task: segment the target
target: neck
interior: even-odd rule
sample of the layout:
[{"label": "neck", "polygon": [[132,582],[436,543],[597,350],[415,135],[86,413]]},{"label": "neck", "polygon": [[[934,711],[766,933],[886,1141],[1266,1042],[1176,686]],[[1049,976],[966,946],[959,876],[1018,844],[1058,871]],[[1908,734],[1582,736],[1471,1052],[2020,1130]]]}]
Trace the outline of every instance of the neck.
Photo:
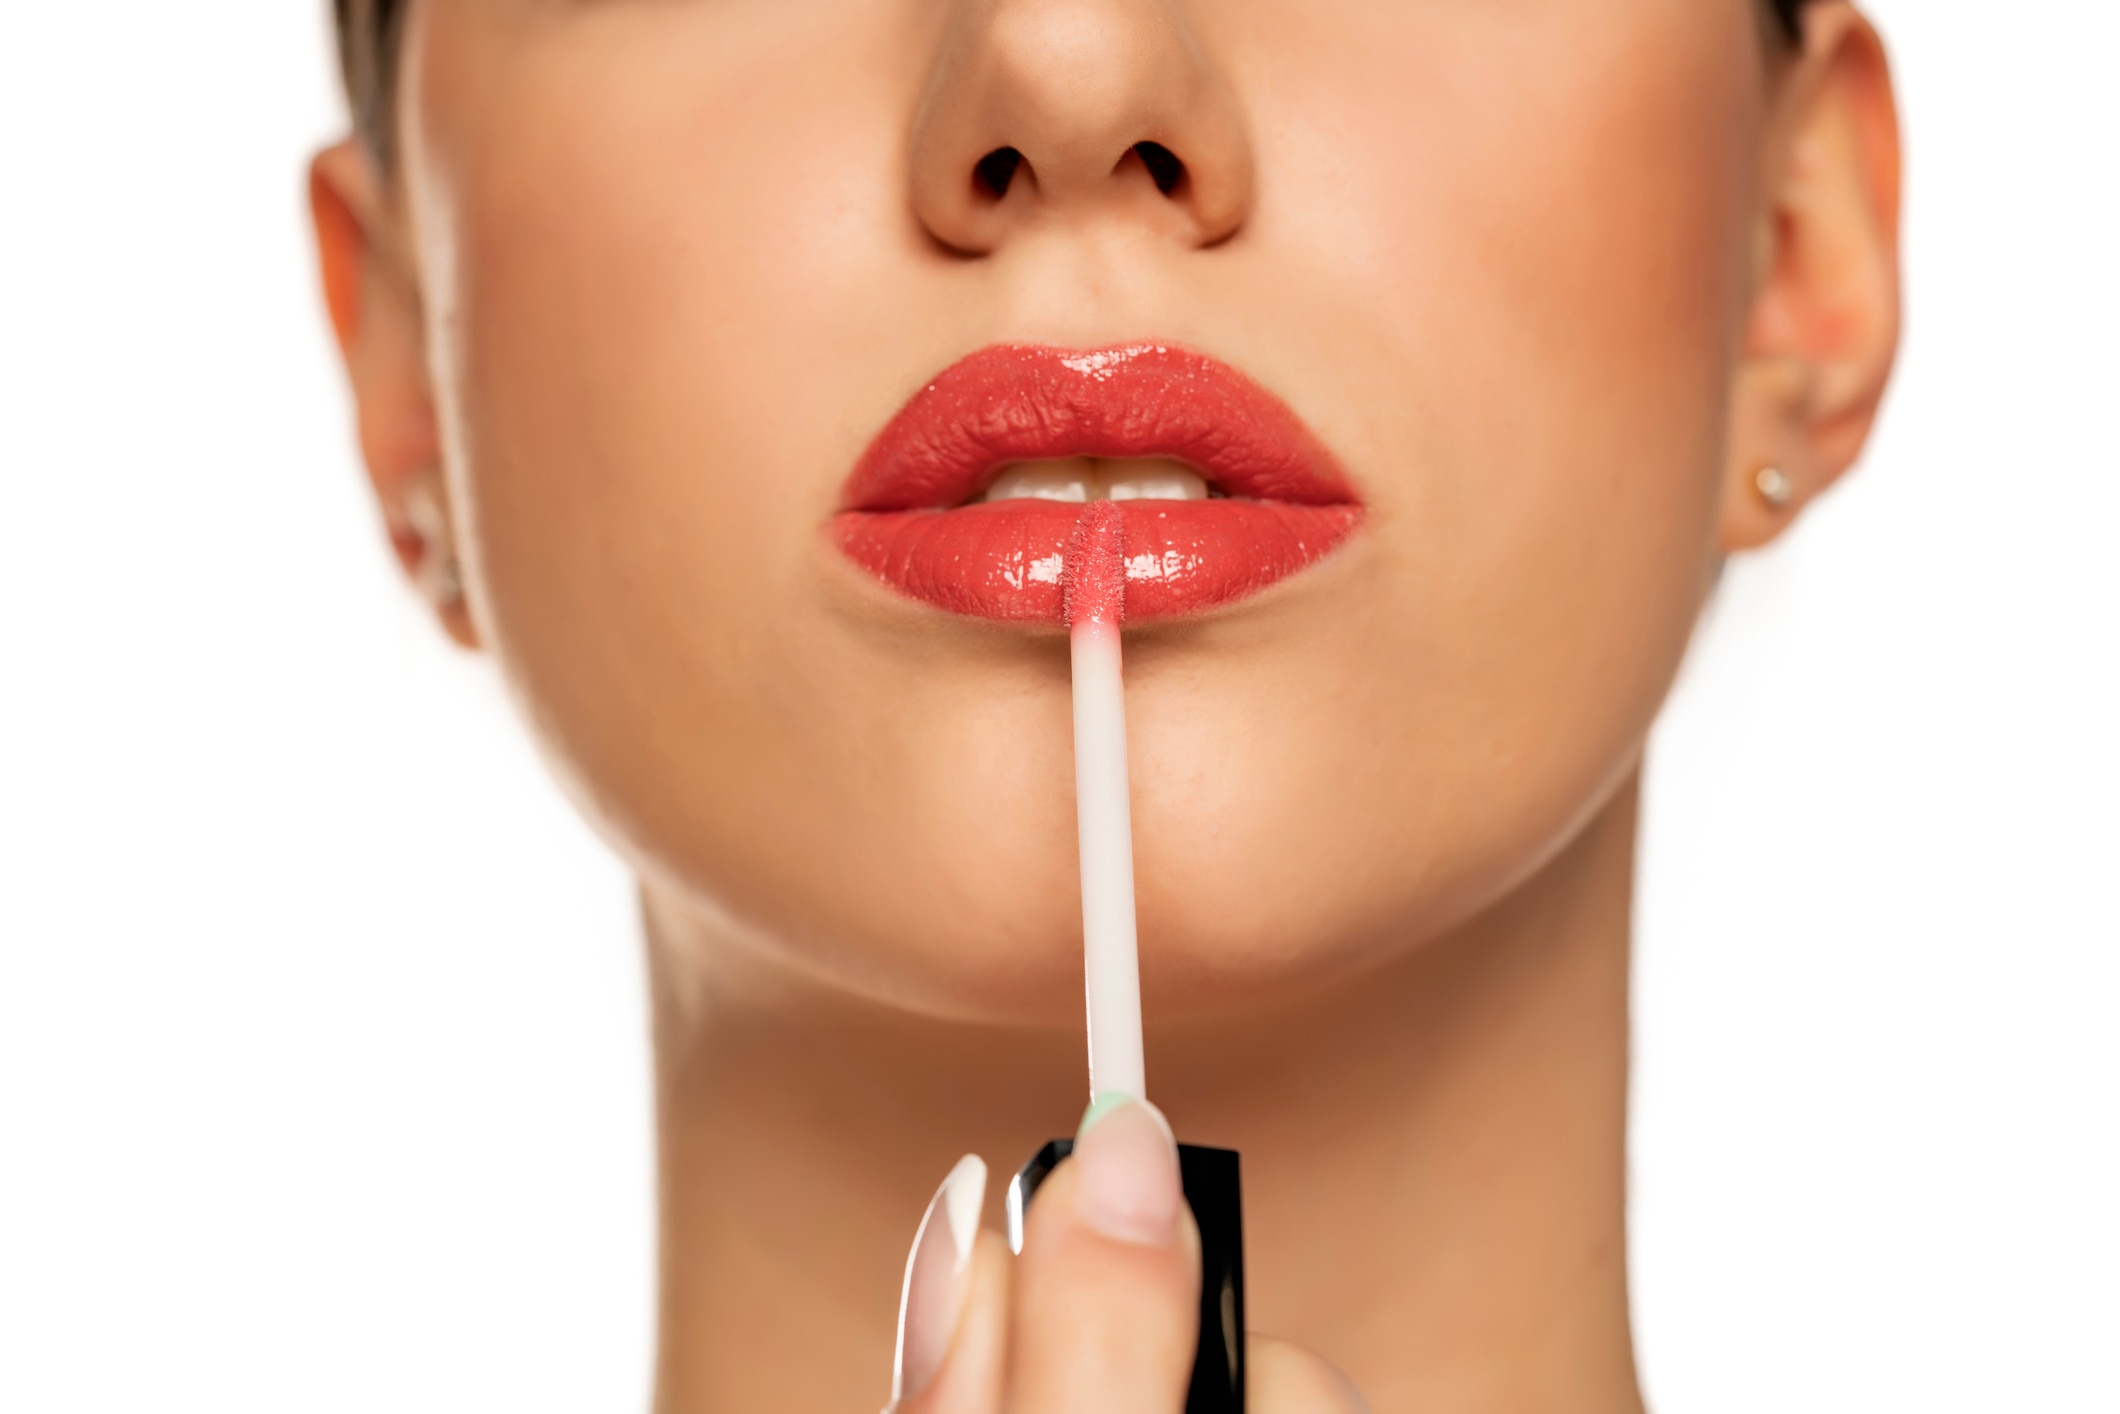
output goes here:
[{"label": "neck", "polygon": [[[1631,783],[1548,865],[1489,911],[1356,980],[1240,1021],[1148,1031],[1153,1092],[1183,1137],[1244,1151],[1248,1298],[1253,1327],[1298,1341],[1345,1369],[1379,1411],[1638,1413],[1625,1278],[1624,1184],[1629,923],[1636,793]],[[651,888],[647,900],[655,990],[662,1217],[661,1414],[733,1408],[878,1408],[888,1395],[897,1290],[914,1226],[939,1179],[963,1152],[982,1153],[1000,1180],[1048,1138],[1072,1132],[1085,1096],[1080,1035],[943,1025],[804,980]]]}]

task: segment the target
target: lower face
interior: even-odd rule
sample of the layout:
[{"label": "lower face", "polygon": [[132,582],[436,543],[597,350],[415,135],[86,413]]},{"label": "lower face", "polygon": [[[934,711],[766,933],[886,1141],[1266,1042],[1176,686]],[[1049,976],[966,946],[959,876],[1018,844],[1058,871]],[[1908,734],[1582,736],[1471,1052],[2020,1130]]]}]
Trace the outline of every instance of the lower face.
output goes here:
[{"label": "lower face", "polygon": [[[1067,641],[1053,616],[943,603],[848,551],[849,478],[894,417],[943,372],[992,347],[1191,350],[1232,368],[1285,409],[1342,473],[1351,532],[1263,589],[1137,616],[1126,635],[1144,989],[1155,1013],[1238,1006],[1436,937],[1534,874],[1628,777],[1712,577],[1727,394],[1747,293],[1763,78],[1750,0],[1245,0],[1070,3],[1085,43],[1155,10],[1234,100],[1251,189],[1235,233],[1203,249],[1123,203],[1035,206],[978,256],[945,247],[917,210],[919,127],[965,46],[1053,0],[698,0],[654,5],[427,0],[413,9],[404,151],[457,506],[481,628],[569,785],[657,887],[816,974],[936,1015],[1062,1024],[1080,1010]],[[978,487],[1202,490],[1215,469],[1166,449],[1081,446],[990,468]]]}]

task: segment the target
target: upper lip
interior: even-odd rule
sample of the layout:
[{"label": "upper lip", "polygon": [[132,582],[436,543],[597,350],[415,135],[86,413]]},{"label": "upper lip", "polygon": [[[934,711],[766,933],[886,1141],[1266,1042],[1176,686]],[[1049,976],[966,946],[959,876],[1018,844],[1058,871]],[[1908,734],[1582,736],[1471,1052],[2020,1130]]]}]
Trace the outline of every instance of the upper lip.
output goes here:
[{"label": "upper lip", "polygon": [[1239,372],[1205,355],[1164,343],[1136,343],[1089,350],[1023,345],[991,345],[951,366],[912,397],[875,438],[845,483],[841,509],[860,513],[957,508],[973,498],[1008,464],[1073,457],[1171,459],[1187,464],[1230,498],[1314,505],[1352,504],[1356,499],[1334,457],[1284,404]]}]

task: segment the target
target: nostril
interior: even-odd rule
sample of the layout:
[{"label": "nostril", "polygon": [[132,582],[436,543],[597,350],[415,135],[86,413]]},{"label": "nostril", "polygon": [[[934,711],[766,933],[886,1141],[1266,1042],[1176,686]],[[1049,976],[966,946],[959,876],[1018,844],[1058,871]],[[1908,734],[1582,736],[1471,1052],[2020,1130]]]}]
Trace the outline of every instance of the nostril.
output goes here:
[{"label": "nostril", "polygon": [[1166,196],[1172,194],[1186,175],[1184,162],[1167,148],[1156,142],[1146,141],[1136,145],[1134,150],[1146,167],[1159,191]]},{"label": "nostril", "polygon": [[998,200],[1006,196],[1024,159],[1020,151],[1012,147],[1003,147],[990,152],[979,160],[974,169],[974,185],[993,200]]}]

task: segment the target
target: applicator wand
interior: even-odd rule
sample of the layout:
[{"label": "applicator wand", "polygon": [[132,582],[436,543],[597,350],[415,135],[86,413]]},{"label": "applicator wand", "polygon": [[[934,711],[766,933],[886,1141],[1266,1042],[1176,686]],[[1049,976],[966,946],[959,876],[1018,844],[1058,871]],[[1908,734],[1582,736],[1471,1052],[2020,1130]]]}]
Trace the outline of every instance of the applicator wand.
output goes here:
[{"label": "applicator wand", "polygon": [[[1093,1107],[1126,1097],[1146,1101],[1121,638],[1126,582],[1122,519],[1118,503],[1100,500],[1087,505],[1070,539],[1063,566],[1064,611],[1070,632],[1075,755],[1091,1096]],[[1201,1235],[1202,1273],[1199,1337],[1186,1414],[1243,1414],[1246,1388],[1241,1201],[1239,1157],[1234,1151],[1180,1144],[1181,1182]],[[1072,1139],[1049,1142],[1017,1175],[1007,1196],[1011,1248],[1021,1253],[1025,1212],[1042,1180],[1072,1152]]]},{"label": "applicator wand", "polygon": [[1076,526],[1063,565],[1064,608],[1070,631],[1075,763],[1091,1096],[1094,1103],[1118,1096],[1146,1099],[1121,639],[1126,569],[1117,503],[1091,502]]}]

